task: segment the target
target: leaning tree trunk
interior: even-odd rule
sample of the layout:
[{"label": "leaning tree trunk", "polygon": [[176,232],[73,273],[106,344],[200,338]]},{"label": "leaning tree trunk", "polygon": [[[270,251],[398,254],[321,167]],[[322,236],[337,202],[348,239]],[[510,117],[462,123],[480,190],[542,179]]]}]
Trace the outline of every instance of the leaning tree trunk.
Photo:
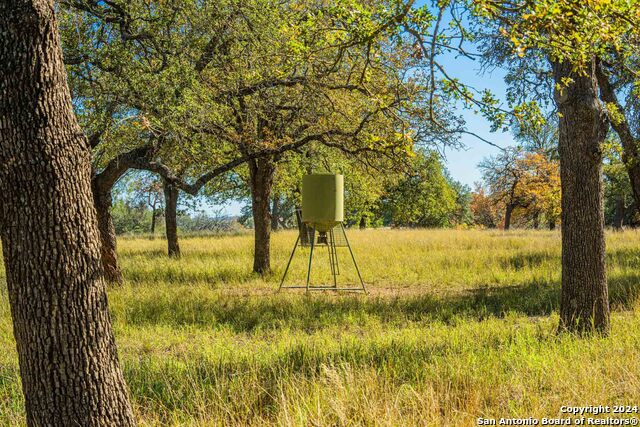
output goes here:
[{"label": "leaning tree trunk", "polygon": [[121,154],[110,161],[105,168],[92,176],[92,187],[94,203],[96,208],[101,244],[102,263],[107,280],[111,282],[120,283],[123,281],[121,271],[119,267],[116,249],[116,238],[111,211],[112,201],[111,191],[116,182],[125,174],[130,167],[133,161],[140,158],[144,158],[149,154],[153,147],[149,146],[142,146]]},{"label": "leaning tree trunk", "polygon": [[178,241],[177,226],[177,208],[179,193],[178,187],[164,180],[163,185],[165,201],[165,218],[166,234],[168,245],[168,255],[171,257],[180,257],[180,249]]},{"label": "leaning tree trunk", "polygon": [[59,41],[52,0],[0,1],[0,147],[0,236],[2,241],[7,285],[25,403],[27,424],[33,426],[131,426],[134,421],[119,363],[109,315],[101,261],[98,229],[90,182],[91,175],[90,150],[74,115]]},{"label": "leaning tree trunk", "polygon": [[123,284],[123,276],[118,264],[116,235],[111,212],[112,202],[111,190],[104,191],[97,186],[95,179],[93,183],[93,198],[97,216],[98,227],[100,235],[100,243],[102,264],[106,280],[111,283],[119,284]]},{"label": "leaning tree trunk", "polygon": [[514,207],[511,203],[506,206],[504,224],[504,230],[509,230],[510,228],[512,213],[514,209]]},{"label": "leaning tree trunk", "polygon": [[270,244],[271,216],[269,206],[269,202],[273,181],[275,169],[275,165],[272,159],[268,158],[262,158],[249,162],[251,184],[252,206],[252,210],[254,222],[254,260],[253,271],[257,273],[264,274],[270,271]]},{"label": "leaning tree trunk", "polygon": [[593,64],[587,68],[585,76],[573,73],[571,63],[553,63],[554,80],[558,85],[570,80],[569,86],[557,91],[554,98],[559,112],[559,151],[560,155],[562,224],[562,281],[560,315],[560,329],[582,333],[594,331],[608,333],[610,317],[605,264],[605,247],[602,172],[602,146],[608,130],[608,124],[604,110],[598,98],[598,88]]},{"label": "leaning tree trunk", "polygon": [[614,87],[611,83],[609,75],[608,76],[600,63],[596,70],[600,91],[600,95],[603,101],[613,106],[619,115],[613,120],[611,120],[611,125],[619,137],[623,150],[622,157],[628,176],[636,206],[640,209],[640,138],[635,137],[624,113],[625,110],[618,100]]}]

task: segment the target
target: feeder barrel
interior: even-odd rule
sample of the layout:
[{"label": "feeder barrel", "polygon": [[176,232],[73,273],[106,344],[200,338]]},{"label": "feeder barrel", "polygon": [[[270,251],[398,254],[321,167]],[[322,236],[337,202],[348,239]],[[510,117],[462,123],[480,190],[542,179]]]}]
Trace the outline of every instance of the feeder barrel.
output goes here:
[{"label": "feeder barrel", "polygon": [[343,175],[323,174],[311,174],[303,177],[302,188],[302,221],[312,226],[318,231],[328,231],[343,221],[344,180]]}]

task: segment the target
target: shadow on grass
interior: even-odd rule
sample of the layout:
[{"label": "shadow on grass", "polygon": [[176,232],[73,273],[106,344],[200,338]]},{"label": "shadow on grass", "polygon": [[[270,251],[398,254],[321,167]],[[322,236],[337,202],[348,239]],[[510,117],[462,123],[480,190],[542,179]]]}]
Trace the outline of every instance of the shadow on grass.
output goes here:
[{"label": "shadow on grass", "polygon": [[243,270],[235,267],[197,268],[184,268],[179,264],[180,260],[175,260],[173,264],[163,264],[155,268],[148,269],[126,268],[124,272],[126,280],[134,284],[143,284],[164,282],[173,285],[186,285],[205,282],[216,286],[231,282],[234,283],[241,283],[257,277],[250,269]]},{"label": "shadow on grass", "polygon": [[635,249],[625,248],[612,251],[608,251],[606,255],[606,261],[608,266],[614,265],[626,268],[636,269],[640,269],[640,249]]},{"label": "shadow on grass", "polygon": [[[323,393],[331,393],[344,382],[353,381],[353,374],[363,369],[376,367],[375,373],[368,372],[370,382],[366,383],[367,370],[362,378],[354,377],[364,394],[367,387],[380,386],[374,381],[417,384],[424,380],[423,364],[451,353],[451,346],[444,341],[425,346],[419,341],[390,340],[386,342],[369,342],[351,341],[332,348],[318,344],[296,343],[267,355],[244,356],[227,360],[212,360],[202,356],[180,362],[173,359],[157,360],[138,358],[124,361],[125,377],[134,399],[158,416],[163,423],[169,423],[176,412],[189,416],[197,416],[201,410],[199,403],[207,401],[208,414],[225,420],[224,425],[250,425],[255,418],[273,420],[281,410],[282,399],[287,391],[304,395],[320,388]],[[447,388],[452,386],[464,393],[469,383],[459,376],[446,380]],[[314,384],[310,390],[304,387],[309,384]],[[336,420],[329,425],[340,425]],[[494,347],[502,344],[496,340]]]},{"label": "shadow on grass", "polygon": [[[150,260],[171,261],[175,259],[168,257],[166,246],[162,248],[132,248],[122,249],[120,254],[121,260],[125,264],[129,261],[138,259],[144,261]],[[229,257],[229,252],[226,248],[222,247],[215,249],[207,247],[202,249],[196,249],[190,248],[181,252],[182,258],[179,259],[185,261],[192,260],[200,260],[213,261]],[[248,255],[246,259],[252,259]]]},{"label": "shadow on grass", "polygon": [[[558,293],[556,287],[534,284],[505,288],[486,288],[469,291],[455,296],[441,297],[426,295],[403,297],[374,297],[343,295],[317,295],[304,296],[299,294],[251,296],[246,297],[222,295],[202,296],[183,293],[158,296],[150,295],[136,295],[134,300],[128,301],[122,321],[129,325],[148,325],[161,324],[178,326],[187,324],[196,325],[226,326],[237,332],[287,328],[295,330],[314,331],[331,325],[344,324],[364,324],[370,321],[401,324],[408,322],[433,321],[452,322],[458,317],[472,318],[480,320],[490,316],[501,316],[508,312],[519,312],[528,315],[546,315],[557,308]],[[115,314],[117,319],[120,313]]]},{"label": "shadow on grass", "polygon": [[507,269],[521,270],[526,268],[530,269],[534,269],[544,264],[552,264],[557,263],[558,268],[560,268],[560,259],[559,254],[546,252],[530,252],[526,253],[522,253],[504,258],[500,260],[500,267]]},{"label": "shadow on grass", "polygon": [[[116,310],[116,317],[124,316],[122,321],[130,325],[151,325],[155,324],[176,325],[225,326],[237,332],[288,328],[294,330],[313,331],[332,325],[347,324],[360,325],[373,321],[395,324],[435,321],[453,323],[459,318],[481,320],[490,317],[501,317],[508,313],[513,313],[530,316],[541,316],[548,315],[559,308],[559,283],[532,282],[521,285],[500,287],[485,287],[468,290],[454,295],[440,296],[431,294],[387,297],[382,296],[324,295],[281,294],[241,296],[237,295],[190,293],[188,289],[156,295],[148,292],[132,297],[124,310]],[[624,310],[633,306],[640,296],[640,273],[613,276],[609,278],[609,292],[613,310]]]},{"label": "shadow on grass", "polygon": [[[125,362],[126,377],[134,398],[164,421],[170,421],[176,412],[186,416],[199,416],[201,409],[196,402],[206,400],[218,418],[229,424],[250,424],[257,419],[274,421],[282,410],[280,398],[289,384],[295,390],[305,384],[323,384],[325,392],[334,386],[334,381],[348,380],[354,371],[369,367],[377,368],[372,378],[381,378],[384,383],[390,374],[397,383],[420,384],[424,379],[424,364],[450,356],[453,345],[445,340],[427,345],[420,341],[391,340],[380,342],[355,339],[345,342],[334,348],[326,348],[320,343],[298,342],[267,355],[216,360],[199,357],[185,361],[158,361],[135,358]],[[251,332],[258,329],[283,328],[311,331],[333,324],[363,323],[373,318],[380,322],[437,321],[448,323],[463,318],[481,319],[511,312],[532,316],[547,315],[558,308],[559,283],[528,283],[516,286],[476,288],[457,295],[438,297],[431,295],[403,297],[379,297],[275,295],[242,297],[221,295],[204,299],[180,293],[179,299],[163,298],[137,301],[133,312],[128,307],[125,321],[129,324],[182,323],[229,327],[238,332]],[[640,273],[612,275],[609,280],[612,308],[622,310],[632,307],[640,296]],[[453,375],[434,385],[444,387],[436,393],[448,394],[453,389],[459,394],[457,401],[466,403],[468,394],[474,393],[464,376]],[[503,339],[493,337],[482,343],[482,348],[503,348],[509,337]],[[375,383],[359,378],[368,387],[376,387]],[[540,330],[540,338],[544,340],[545,332]],[[451,410],[463,409],[454,405]]]}]

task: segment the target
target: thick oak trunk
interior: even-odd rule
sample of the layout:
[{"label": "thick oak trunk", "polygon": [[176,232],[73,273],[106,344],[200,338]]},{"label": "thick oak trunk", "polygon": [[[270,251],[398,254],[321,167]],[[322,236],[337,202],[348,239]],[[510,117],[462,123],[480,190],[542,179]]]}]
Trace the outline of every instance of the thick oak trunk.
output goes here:
[{"label": "thick oak trunk", "polygon": [[116,248],[116,236],[111,212],[112,202],[112,197],[111,192],[114,185],[135,163],[139,159],[146,158],[152,151],[153,147],[149,146],[142,146],[119,155],[110,161],[104,169],[96,173],[92,177],[92,187],[94,202],[96,208],[101,244],[101,250],[103,267],[105,271],[105,275],[108,281],[120,284],[123,280],[121,271],[119,267]]},{"label": "thick oak trunk", "polygon": [[271,215],[269,207],[270,194],[272,188],[275,169],[275,165],[272,159],[268,158],[263,158],[252,161],[249,165],[251,185],[252,205],[252,210],[254,222],[254,258],[253,271],[257,273],[264,274],[270,271],[270,247]]},{"label": "thick oak trunk", "polygon": [[118,264],[116,235],[111,212],[112,202],[112,196],[110,190],[106,191],[96,187],[96,182],[94,179],[93,194],[94,204],[96,209],[100,241],[102,263],[106,280],[111,283],[118,284],[122,284],[123,280],[123,276]]},{"label": "thick oak trunk", "polygon": [[9,1],[0,2],[0,200],[0,236],[2,240],[5,268],[28,424],[32,426],[133,426],[134,421],[118,359],[108,309],[101,259],[98,228],[91,189],[90,149],[73,113],[56,25],[53,0]]},{"label": "thick oak trunk", "polygon": [[163,183],[165,202],[165,220],[166,234],[168,246],[168,255],[171,257],[180,257],[180,249],[178,241],[177,224],[177,208],[179,193],[179,188],[165,180]]},{"label": "thick oak trunk", "polygon": [[587,68],[585,77],[572,72],[572,65],[565,63],[553,63],[554,80],[559,84],[571,79],[571,83],[560,91],[556,91],[555,100],[560,115],[559,124],[559,146],[561,179],[562,235],[562,281],[560,315],[560,329],[582,333],[594,331],[607,333],[609,329],[609,306],[605,264],[605,249],[602,168],[602,146],[608,130],[606,115],[598,97],[598,88],[595,73],[595,64]]}]

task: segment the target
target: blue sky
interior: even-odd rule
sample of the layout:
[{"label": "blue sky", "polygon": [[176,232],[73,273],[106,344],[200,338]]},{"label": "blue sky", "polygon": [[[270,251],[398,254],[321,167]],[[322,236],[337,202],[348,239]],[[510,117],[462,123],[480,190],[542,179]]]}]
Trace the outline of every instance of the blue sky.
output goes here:
[{"label": "blue sky", "polygon": [[[457,151],[449,149],[446,153],[446,166],[453,178],[473,188],[473,183],[480,180],[480,173],[476,165],[485,157],[497,153],[498,149],[470,135],[464,134],[461,139],[467,149]],[[506,87],[504,80],[504,73],[499,69],[483,73],[478,62],[463,58],[455,58],[451,55],[443,58],[441,62],[451,77],[455,77],[479,90],[490,89],[498,99],[505,99]],[[467,124],[467,129],[501,147],[504,147],[515,144],[511,133],[496,132],[490,132],[490,125],[484,118],[460,107],[459,112],[464,118]]]},{"label": "blue sky", "polygon": [[[506,100],[506,87],[503,70],[495,69],[489,72],[481,70],[481,65],[478,60],[474,60],[449,53],[444,53],[437,59],[450,77],[457,78],[463,83],[481,91],[488,88],[499,100]],[[473,184],[481,179],[481,175],[477,167],[478,163],[485,157],[497,153],[498,149],[480,140],[472,135],[463,134],[460,139],[466,148],[459,150],[450,150],[446,152],[445,164],[453,178],[473,188]],[[501,147],[505,147],[514,144],[513,136],[509,133],[497,132],[492,133],[488,122],[483,117],[465,109],[460,104],[458,112],[465,119],[467,130]],[[465,43],[464,47],[467,52],[476,52],[475,47],[471,44]],[[417,0],[416,7],[429,4],[429,0]],[[443,23],[440,28],[446,28],[447,24]]]}]

